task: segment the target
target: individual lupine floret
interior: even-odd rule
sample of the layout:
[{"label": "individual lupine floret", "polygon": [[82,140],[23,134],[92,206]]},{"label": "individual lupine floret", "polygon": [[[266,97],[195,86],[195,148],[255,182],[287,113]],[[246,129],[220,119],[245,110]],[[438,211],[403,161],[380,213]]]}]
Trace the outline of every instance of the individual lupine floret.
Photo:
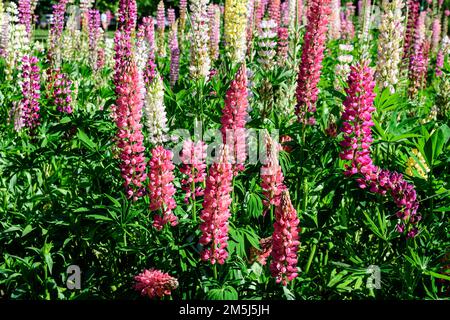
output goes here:
[{"label": "individual lupine floret", "polygon": [[297,254],[299,245],[299,220],[297,214],[297,212],[292,204],[288,190],[287,189],[282,192],[280,199],[280,203],[275,209],[275,218],[274,229],[272,237],[272,249],[271,253],[272,259],[270,266],[272,276],[276,278],[276,282],[286,286],[288,281],[292,280],[298,276],[297,262],[298,262]]},{"label": "individual lupine floret", "polygon": [[155,214],[153,225],[157,230],[161,230],[168,222],[174,227],[178,224],[178,220],[173,211],[176,207],[176,203],[174,197],[176,191],[173,184],[174,176],[173,172],[175,167],[172,161],[173,157],[173,153],[161,146],[156,146],[152,151],[152,157],[148,164],[149,170],[148,176],[150,181],[148,188],[149,189],[150,209],[152,211],[158,211],[162,214]]},{"label": "individual lupine floret", "polygon": [[231,215],[230,208],[232,201],[231,195],[232,189],[233,170],[232,165],[229,161],[227,148],[225,144],[219,154],[217,162],[213,163],[210,168],[209,175],[206,180],[206,185],[203,206],[200,216],[202,221],[200,228],[202,235],[199,242],[203,247],[200,258],[204,261],[210,261],[211,264],[224,264],[228,256],[228,231],[229,219]]},{"label": "individual lupine floret", "polygon": [[316,103],[318,95],[318,90],[317,86],[319,82],[320,78],[324,53],[328,21],[328,17],[330,13],[330,0],[311,0],[308,10],[308,23],[306,32],[304,36],[304,41],[300,69],[298,74],[297,99],[297,105],[296,110],[298,121],[305,124],[308,123],[312,124],[316,122],[312,114],[316,111]]},{"label": "individual lupine floret", "polygon": [[178,280],[170,275],[159,270],[152,269],[146,270],[134,277],[135,282],[134,289],[140,292],[142,296],[147,296],[151,299],[159,297],[160,298],[171,295],[171,291],[175,290],[178,286]]},{"label": "individual lupine floret", "polygon": [[192,0],[190,4],[191,12],[191,36],[190,59],[191,63],[189,68],[191,77],[196,80],[209,78],[211,61],[208,50],[209,34],[207,8],[209,0]]},{"label": "individual lupine floret", "polygon": [[404,29],[403,24],[404,18],[402,14],[402,11],[404,4],[402,0],[383,0],[382,5],[384,12],[381,20],[380,31],[378,42],[378,55],[376,75],[377,84],[381,92],[385,88],[389,89],[391,93],[395,92],[397,84],[399,80],[400,71],[399,67],[401,62],[403,51],[402,44],[402,40]]},{"label": "individual lupine floret", "polygon": [[225,46],[227,54],[231,59],[232,62],[238,64],[244,61],[247,47],[246,48],[247,29],[247,0],[225,0],[224,27],[224,34]]}]

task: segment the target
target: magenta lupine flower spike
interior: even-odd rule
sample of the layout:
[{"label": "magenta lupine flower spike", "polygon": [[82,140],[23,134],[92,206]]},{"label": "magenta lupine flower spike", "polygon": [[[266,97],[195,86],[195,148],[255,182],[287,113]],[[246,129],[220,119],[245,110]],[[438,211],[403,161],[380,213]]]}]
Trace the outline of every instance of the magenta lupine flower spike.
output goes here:
[{"label": "magenta lupine flower spike", "polygon": [[59,64],[61,45],[61,39],[64,27],[66,7],[67,0],[62,0],[57,4],[53,6],[53,13],[51,22],[51,26],[49,34],[49,39],[50,41],[48,53],[48,57],[52,65],[53,64]]},{"label": "magenta lupine flower spike", "polygon": [[272,239],[272,253],[271,251],[272,260],[270,267],[272,276],[276,278],[276,282],[286,286],[287,282],[292,280],[298,276],[297,263],[297,255],[299,244],[299,220],[297,216],[297,212],[292,204],[288,190],[284,190],[281,196],[280,204],[275,209],[275,218],[274,229]]},{"label": "magenta lupine flower spike", "polygon": [[40,73],[38,64],[38,60],[35,56],[31,57],[25,55],[22,60],[22,81],[21,79],[22,93],[23,97],[20,104],[22,112],[22,123],[32,131],[39,125],[39,114],[40,106],[39,108],[40,90]]},{"label": "magenta lupine flower spike", "polygon": [[416,25],[418,17],[419,17],[419,9],[420,5],[418,1],[414,0],[409,0],[408,3],[408,17],[406,31],[404,39],[404,49],[403,58],[409,59],[411,52],[411,51],[413,44],[413,39]]},{"label": "magenta lupine flower spike", "polygon": [[178,280],[170,275],[159,270],[152,269],[148,270],[145,270],[134,278],[136,282],[134,286],[135,290],[140,292],[142,296],[147,296],[151,299],[159,297],[160,298],[166,296],[171,295],[171,291],[175,290],[178,286]]},{"label": "magenta lupine flower spike", "polygon": [[222,125],[221,130],[224,144],[228,146],[230,154],[233,158],[234,168],[236,171],[243,171],[246,158],[246,131],[245,127],[248,116],[248,98],[247,77],[247,73],[245,64],[242,64],[230,86],[225,97],[225,104],[222,113],[221,123]]},{"label": "magenta lupine flower spike", "polygon": [[31,37],[32,19],[32,12],[31,0],[20,0],[19,3],[18,7],[19,15],[19,23],[24,25],[26,30],[26,31],[30,38]]},{"label": "magenta lupine flower spike", "polygon": [[261,187],[263,191],[263,195],[265,199],[263,201],[266,211],[272,205],[276,206],[280,206],[280,199],[282,192],[287,188],[284,184],[284,176],[281,167],[279,163],[278,155],[281,148],[280,144],[272,139],[268,133],[265,137],[266,154],[266,158],[264,164],[261,168]]},{"label": "magenta lupine flower spike", "polygon": [[316,103],[318,95],[318,90],[317,85],[320,79],[325,46],[328,21],[328,16],[330,13],[330,0],[311,0],[308,10],[308,23],[306,32],[304,38],[303,50],[297,84],[297,104],[296,111],[299,122],[305,123],[314,123],[315,119],[312,115],[316,110]]},{"label": "magenta lupine flower spike", "polygon": [[203,184],[205,183],[206,175],[206,169],[207,145],[202,141],[194,142],[190,140],[186,140],[183,145],[181,160],[183,164],[179,171],[186,176],[181,180],[182,188],[186,192],[185,200],[186,204],[191,198],[195,200],[198,197],[204,195],[204,189]]},{"label": "magenta lupine flower spike", "polygon": [[48,69],[48,81],[47,79],[48,87],[47,85],[48,99],[54,104],[56,108],[59,112],[64,113],[70,114],[73,112],[72,105],[72,83],[69,78],[67,74],[61,72],[60,69]]},{"label": "magenta lupine flower spike", "polygon": [[228,152],[225,144],[220,154],[218,161],[212,164],[210,168],[209,175],[206,181],[206,186],[203,205],[203,209],[200,215],[202,221],[200,228],[202,235],[198,243],[204,246],[201,256],[203,261],[210,261],[211,264],[224,264],[228,256],[227,248],[228,244],[228,220],[231,214],[229,208],[232,202],[231,194],[232,188],[233,171],[232,166],[228,159]]},{"label": "magenta lupine flower spike", "polygon": [[175,167],[172,162],[173,156],[172,152],[163,148],[162,146],[158,146],[152,150],[152,157],[149,163],[149,174],[148,174],[150,181],[149,185],[150,211],[160,211],[162,214],[155,214],[153,225],[157,230],[161,230],[165,224],[169,223],[173,226],[178,225],[178,220],[173,211],[176,207],[176,203],[174,199],[174,195],[176,191],[173,184],[174,176],[173,172]]},{"label": "magenta lupine flower spike", "polygon": [[117,144],[120,154],[120,164],[121,172],[127,197],[136,200],[144,194],[143,182],[146,180],[147,176],[145,172],[146,164],[144,152],[145,148],[143,144],[144,137],[142,133],[142,124],[141,124],[143,100],[143,92],[142,83],[138,68],[132,49],[132,43],[131,34],[136,25],[136,4],[134,0],[123,0],[120,2],[119,21],[119,27],[115,37],[115,67],[114,80],[115,90],[117,98],[115,106],[112,107],[112,116],[116,123],[118,130],[117,137]]},{"label": "magenta lupine flower spike", "polygon": [[100,12],[97,10],[89,10],[89,19],[88,23],[89,31],[89,41],[90,57],[91,65],[93,69],[97,69],[98,65],[98,51],[99,53],[98,43],[101,36],[99,32],[101,27]]},{"label": "magenta lupine flower spike", "polygon": [[373,140],[371,130],[371,128],[374,124],[371,117],[372,112],[376,109],[372,106],[375,96],[374,91],[375,83],[373,79],[373,71],[368,65],[368,61],[364,61],[359,64],[351,67],[351,71],[348,79],[347,98],[344,102],[345,109],[342,117],[343,121],[342,130],[344,133],[344,139],[341,143],[343,150],[340,155],[341,159],[351,161],[351,165],[345,165],[346,170],[345,174],[349,176],[357,174],[362,174],[365,179],[359,179],[361,189],[365,187],[365,180],[373,180],[373,174],[377,171],[370,156],[370,146]]},{"label": "magenta lupine flower spike", "polygon": [[401,220],[396,229],[402,233],[406,231],[408,237],[416,236],[417,230],[414,226],[421,218],[417,214],[418,205],[416,193],[413,186],[405,181],[402,175],[395,172],[390,172],[387,170],[382,170],[373,164],[370,151],[371,144],[373,140],[371,130],[373,125],[372,114],[375,109],[373,106],[375,81],[373,79],[373,72],[368,66],[368,62],[365,61],[351,68],[351,72],[348,79],[347,98],[344,103],[345,109],[343,116],[343,125],[341,130],[344,134],[344,139],[341,143],[342,151],[340,155],[340,159],[351,161],[351,165],[345,165],[346,170],[344,175],[351,176],[359,176],[356,180],[360,188],[364,189],[368,187],[370,191],[384,195],[389,191],[399,209],[396,216]]},{"label": "magenta lupine flower spike", "polygon": [[119,26],[123,32],[131,34],[132,31],[136,29],[137,23],[137,9],[136,0],[120,0],[119,5]]}]

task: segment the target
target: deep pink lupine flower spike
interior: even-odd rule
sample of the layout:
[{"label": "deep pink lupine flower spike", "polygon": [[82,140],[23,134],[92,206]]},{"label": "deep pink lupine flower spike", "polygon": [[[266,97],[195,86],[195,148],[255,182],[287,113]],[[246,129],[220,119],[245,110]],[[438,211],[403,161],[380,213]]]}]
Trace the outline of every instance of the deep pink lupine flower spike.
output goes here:
[{"label": "deep pink lupine flower spike", "polygon": [[158,230],[161,230],[165,224],[169,223],[173,226],[178,225],[178,220],[173,211],[176,207],[176,203],[174,197],[176,191],[173,184],[174,176],[173,172],[175,167],[172,162],[173,156],[172,152],[163,148],[162,145],[152,149],[152,157],[149,163],[149,172],[148,176],[150,180],[149,187],[150,209],[152,211],[160,211],[162,214],[155,214],[153,226]]},{"label": "deep pink lupine flower spike", "polygon": [[275,208],[275,217],[274,230],[272,238],[272,253],[271,251],[272,260],[270,267],[272,276],[276,278],[276,282],[285,286],[287,282],[292,280],[298,276],[297,263],[297,255],[299,243],[299,220],[295,209],[292,204],[288,190],[284,190],[281,196],[280,205]]},{"label": "deep pink lupine flower spike", "polygon": [[344,103],[345,109],[342,117],[343,123],[341,130],[344,134],[344,139],[341,143],[342,151],[340,155],[341,159],[351,161],[351,165],[345,165],[347,176],[356,176],[359,187],[363,189],[367,188],[371,192],[383,195],[390,194],[399,209],[396,214],[400,221],[397,227],[398,232],[406,233],[407,237],[413,237],[419,232],[415,225],[420,221],[420,217],[417,213],[418,207],[417,195],[413,185],[404,180],[403,175],[387,170],[383,170],[374,165],[371,155],[370,147],[373,140],[371,130],[373,125],[372,114],[375,110],[373,106],[375,84],[373,78],[373,71],[368,67],[368,63],[364,61],[352,67],[348,80],[347,97]]},{"label": "deep pink lupine flower spike", "polygon": [[211,262],[211,264],[224,264],[228,256],[227,245],[228,247],[228,220],[230,216],[230,207],[232,200],[231,196],[232,188],[233,170],[232,165],[229,161],[227,147],[224,146],[220,155],[218,162],[213,163],[210,168],[209,175],[206,181],[206,186],[203,205],[203,209],[200,215],[202,221],[200,228],[202,235],[199,241],[204,247],[201,256],[202,260]]},{"label": "deep pink lupine flower spike", "polygon": [[328,17],[331,11],[330,6],[331,0],[311,0],[309,4],[308,13],[308,22],[304,40],[300,69],[298,74],[297,87],[297,103],[296,112],[299,122],[312,124],[316,122],[312,114],[316,111],[316,103],[318,95],[318,90],[317,86],[319,82],[322,68],[322,62],[324,55],[325,44],[328,25]]},{"label": "deep pink lupine flower spike", "polygon": [[118,131],[116,137],[119,150],[121,163],[120,162],[121,174],[123,179],[127,197],[136,200],[144,194],[144,190],[143,183],[147,177],[145,170],[146,164],[144,152],[145,148],[143,143],[144,137],[142,133],[142,127],[141,120],[142,116],[143,96],[142,83],[138,68],[132,48],[132,32],[136,26],[136,4],[134,0],[121,0],[119,6],[119,28],[116,33],[115,38],[115,65],[114,80],[115,90],[117,97],[116,104],[112,108],[112,116],[115,121]]},{"label": "deep pink lupine flower spike", "polygon": [[223,141],[228,147],[231,154],[234,158],[235,170],[240,171],[244,171],[244,163],[246,159],[246,131],[245,127],[248,116],[248,98],[247,77],[247,73],[245,64],[242,64],[228,90],[225,97],[225,105],[222,111],[221,125],[222,124],[221,130],[223,137]]}]

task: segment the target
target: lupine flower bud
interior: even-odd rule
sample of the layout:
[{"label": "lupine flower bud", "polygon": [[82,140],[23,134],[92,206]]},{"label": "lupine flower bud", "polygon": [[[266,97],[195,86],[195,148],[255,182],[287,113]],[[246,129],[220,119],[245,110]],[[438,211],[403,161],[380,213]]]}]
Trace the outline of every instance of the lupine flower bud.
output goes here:
[{"label": "lupine flower bud", "polygon": [[149,270],[145,270],[134,278],[136,282],[134,289],[140,292],[142,296],[147,295],[150,299],[157,298],[157,297],[161,298],[165,296],[171,295],[171,291],[177,288],[179,284],[177,278],[171,277],[168,273],[164,273],[158,270],[151,269]]},{"label": "lupine flower bud", "polygon": [[316,110],[316,103],[318,95],[318,90],[317,86],[319,82],[320,78],[324,53],[326,36],[328,21],[328,16],[330,13],[330,0],[311,0],[308,10],[308,22],[307,29],[305,34],[300,69],[298,74],[297,99],[297,106],[296,111],[299,122],[305,123],[314,123],[314,118],[312,115]]}]

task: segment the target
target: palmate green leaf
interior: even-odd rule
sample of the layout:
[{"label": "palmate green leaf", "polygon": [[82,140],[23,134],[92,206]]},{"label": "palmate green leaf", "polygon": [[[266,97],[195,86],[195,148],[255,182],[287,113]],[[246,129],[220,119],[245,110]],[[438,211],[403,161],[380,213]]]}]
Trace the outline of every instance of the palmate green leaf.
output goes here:
[{"label": "palmate green leaf", "polygon": [[444,146],[446,145],[450,138],[450,128],[445,123],[435,131],[428,140],[425,145],[425,151],[427,159],[430,165],[434,165],[439,156],[442,154]]},{"label": "palmate green leaf", "polygon": [[87,136],[85,132],[80,129],[78,129],[78,133],[77,136],[80,141],[90,150],[93,151],[97,150],[97,145]]}]

